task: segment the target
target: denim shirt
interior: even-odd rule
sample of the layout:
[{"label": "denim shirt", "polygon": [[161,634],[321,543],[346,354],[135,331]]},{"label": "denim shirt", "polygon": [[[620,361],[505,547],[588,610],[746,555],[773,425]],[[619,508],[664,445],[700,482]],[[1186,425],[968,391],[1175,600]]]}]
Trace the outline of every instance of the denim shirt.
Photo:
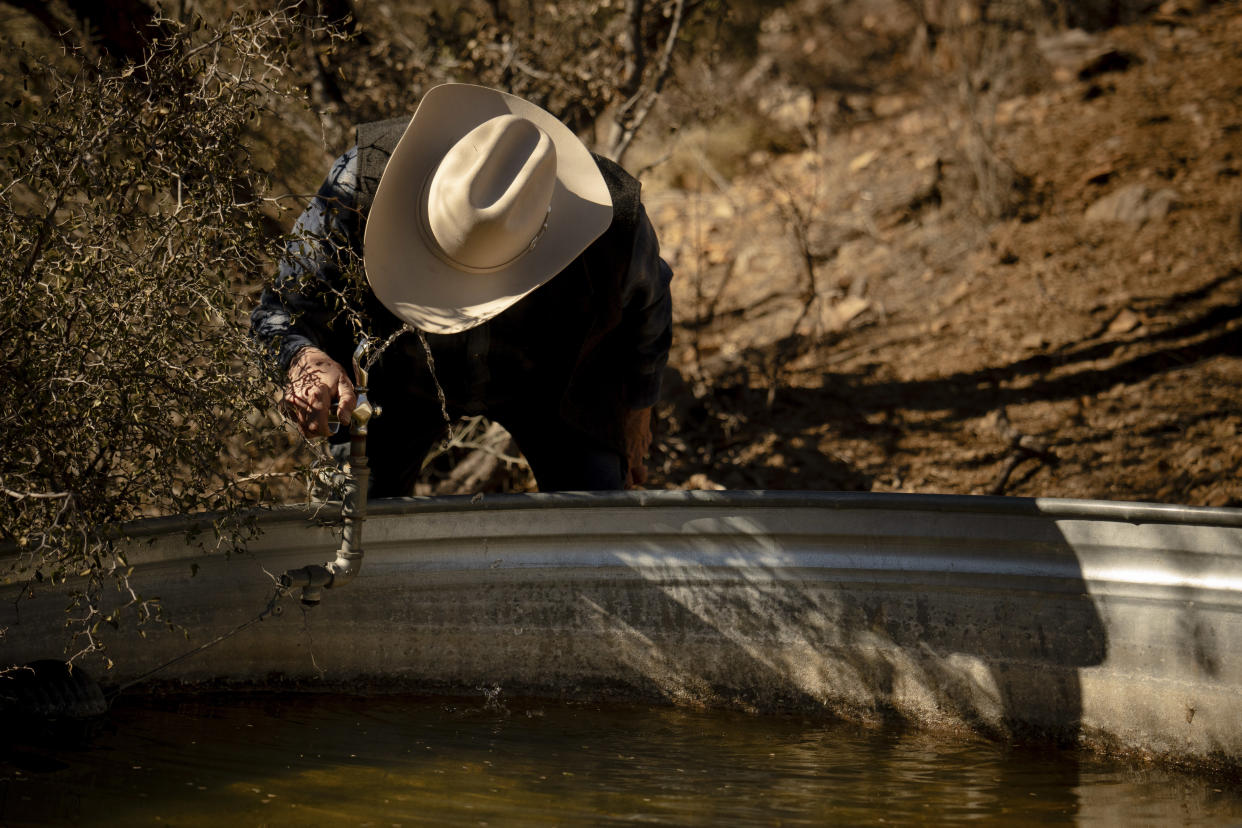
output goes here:
[{"label": "denim shirt", "polygon": [[[296,353],[306,346],[320,347],[343,364],[352,348],[347,335],[333,327],[335,311],[329,298],[341,287],[344,262],[361,251],[363,222],[358,210],[358,152],[355,146],[334,163],[325,181],[295,225],[274,282],[263,290],[259,304],[251,314],[251,331],[285,372]],[[436,373],[451,404],[464,413],[477,413],[528,394],[557,394],[563,392],[573,368],[573,357],[541,345],[547,341],[546,332],[529,328],[576,323],[583,308],[572,306],[569,280],[578,275],[571,266],[491,321],[459,334],[426,336],[435,354]],[[626,355],[623,364],[613,366],[625,376],[593,378],[625,389],[623,405],[634,410],[656,403],[671,341],[671,270],[659,255],[657,236],[641,205],[629,265],[621,281],[620,295],[605,300],[621,304],[621,323],[608,336],[623,338],[611,348]],[[399,383],[411,394],[429,401],[436,397],[416,336],[403,336],[393,348],[404,357],[380,360],[401,372],[388,371],[388,384]],[[394,331],[401,324],[380,308]],[[367,304],[379,306],[368,289]],[[373,376],[372,385],[379,391],[380,381]],[[556,307],[564,295],[566,307]],[[371,331],[381,337],[390,331]]]}]

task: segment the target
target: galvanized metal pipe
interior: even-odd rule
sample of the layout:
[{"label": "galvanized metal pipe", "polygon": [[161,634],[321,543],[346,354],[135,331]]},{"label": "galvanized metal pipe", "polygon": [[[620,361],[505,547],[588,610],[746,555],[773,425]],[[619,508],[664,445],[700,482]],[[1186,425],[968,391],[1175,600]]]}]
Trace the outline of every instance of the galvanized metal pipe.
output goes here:
[{"label": "galvanized metal pipe", "polygon": [[372,405],[368,398],[369,373],[366,367],[366,359],[372,347],[371,341],[364,337],[353,353],[356,402],[350,421],[350,458],[347,465],[341,511],[343,525],[341,542],[334,560],[323,564],[313,564],[285,571],[280,578],[281,586],[287,589],[301,589],[301,604],[308,606],[319,606],[323,590],[341,587],[350,582],[361,570],[364,553],[362,540],[363,526],[366,518],[370,471],[367,455],[367,434],[370,420],[382,413],[380,407]]}]

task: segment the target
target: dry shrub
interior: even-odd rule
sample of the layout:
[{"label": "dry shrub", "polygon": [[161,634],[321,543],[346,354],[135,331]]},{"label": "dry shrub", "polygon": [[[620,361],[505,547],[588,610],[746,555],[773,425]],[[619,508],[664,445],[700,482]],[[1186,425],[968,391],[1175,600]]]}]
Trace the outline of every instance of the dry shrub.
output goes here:
[{"label": "dry shrub", "polygon": [[[216,543],[228,550],[244,542],[249,530],[237,510],[269,498],[274,478],[255,472],[256,458],[273,454],[288,438],[272,406],[272,389],[245,331],[240,284],[266,268],[271,240],[262,209],[265,182],[247,154],[248,131],[283,83],[287,42],[295,20],[279,12],[235,16],[221,26],[175,25],[142,64],[50,62],[10,41],[1,48],[19,68],[20,87],[6,90],[0,156],[13,177],[0,192],[0,364],[10,390],[0,400],[0,543],[17,554],[8,578],[73,585],[70,618],[81,651],[99,648],[98,632],[128,609],[142,624],[158,616],[158,602],[131,589],[121,543],[125,522],[146,515],[215,510]],[[102,599],[110,583],[121,591],[120,611]]]},{"label": "dry shrub", "polygon": [[1013,215],[1025,199],[1026,178],[999,148],[996,117],[999,102],[1034,91],[1046,80],[1049,72],[1035,46],[1035,37],[1053,25],[1040,0],[960,0],[936,4],[939,16],[925,18],[926,24],[937,33],[931,61],[934,69],[932,91],[951,103],[947,110],[959,118],[959,151],[974,180],[973,199],[975,210],[985,222]]}]

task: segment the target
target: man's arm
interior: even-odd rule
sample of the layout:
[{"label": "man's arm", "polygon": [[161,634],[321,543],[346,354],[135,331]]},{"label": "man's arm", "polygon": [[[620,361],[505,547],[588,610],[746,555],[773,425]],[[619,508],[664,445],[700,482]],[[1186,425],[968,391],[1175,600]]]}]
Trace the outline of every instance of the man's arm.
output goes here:
[{"label": "man's arm", "polygon": [[295,225],[275,281],[263,290],[258,307],[251,313],[251,331],[288,378],[284,398],[306,436],[325,436],[328,432],[328,415],[333,399],[338,400],[337,415],[346,423],[355,403],[354,389],[344,368],[327,354],[333,339],[332,322],[339,314],[341,272],[350,257],[360,255],[356,210],[356,150],[352,150],[336,161],[320,190]]},{"label": "man's arm", "polygon": [[671,270],[659,255],[659,247],[655,232],[644,210],[640,207],[635,239],[622,297],[623,309],[622,329],[629,340],[627,351],[631,356],[625,387],[629,390],[623,424],[627,448],[630,486],[642,485],[648,476],[645,461],[651,442],[651,412],[660,395],[661,380],[668,358],[672,332]]}]

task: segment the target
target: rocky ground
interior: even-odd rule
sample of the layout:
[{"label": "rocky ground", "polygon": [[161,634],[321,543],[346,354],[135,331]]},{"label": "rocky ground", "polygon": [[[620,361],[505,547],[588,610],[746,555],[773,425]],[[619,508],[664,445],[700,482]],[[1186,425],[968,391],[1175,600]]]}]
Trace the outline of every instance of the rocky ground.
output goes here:
[{"label": "rocky ground", "polygon": [[[650,487],[799,489],[1010,494],[1242,506],[1239,386],[1242,370],[1242,6],[1170,4],[1141,23],[1090,35],[1071,33],[1038,43],[1049,77],[1029,93],[950,112],[915,94],[852,96],[830,101],[831,114],[805,129],[805,151],[777,153],[751,149],[728,174],[712,162],[711,133],[705,131],[694,154],[701,175],[662,183],[658,170],[647,180],[646,201],[676,275],[677,329],[666,403],[661,404]],[[825,100],[794,92],[773,119],[825,112]]]},{"label": "rocky ground", "polygon": [[[793,0],[780,4],[738,3],[756,14],[757,49],[736,49],[697,76],[689,62],[663,95],[696,117],[648,126],[626,163],[643,177],[646,203],[675,274],[676,339],[658,422],[648,487],[906,491],[1142,500],[1242,507],[1239,386],[1242,379],[1242,0],[1167,0],[1131,25],[1088,33],[1056,26],[991,26],[1002,35],[989,45],[987,27],[961,10],[1139,7],[1145,3],[963,3],[934,40],[912,15],[951,6],[932,2]],[[457,431],[455,452],[430,464],[419,494],[523,489],[534,485],[503,440],[476,423]],[[308,180],[286,183],[289,192],[307,192],[338,147],[312,129],[313,163],[289,156]],[[293,442],[261,471],[280,472],[305,454]],[[40,25],[19,15],[4,21],[39,33]]]}]

